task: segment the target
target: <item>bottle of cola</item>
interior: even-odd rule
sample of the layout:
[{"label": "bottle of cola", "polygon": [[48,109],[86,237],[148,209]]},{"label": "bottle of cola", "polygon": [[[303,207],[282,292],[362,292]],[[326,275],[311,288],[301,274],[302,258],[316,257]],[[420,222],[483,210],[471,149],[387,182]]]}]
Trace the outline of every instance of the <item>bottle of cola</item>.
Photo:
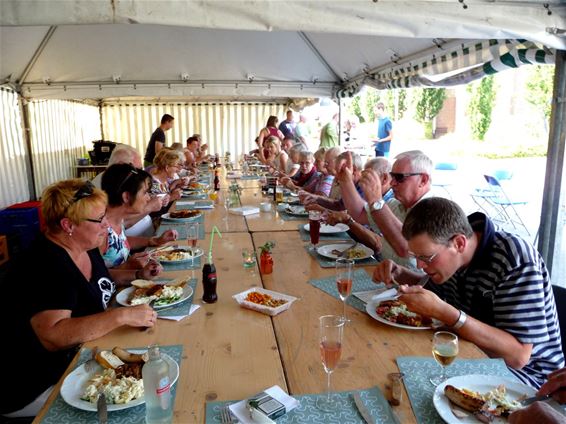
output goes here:
[{"label": "bottle of cola", "polygon": [[202,298],[204,302],[209,303],[214,303],[219,299],[216,292],[217,282],[216,268],[212,262],[212,256],[213,255],[209,254],[207,263],[203,267],[203,274],[202,278],[203,288],[204,293]]},{"label": "bottle of cola", "polygon": [[219,191],[220,189],[219,185],[220,181],[219,177],[218,170],[215,171],[214,184],[214,189],[215,191]]}]

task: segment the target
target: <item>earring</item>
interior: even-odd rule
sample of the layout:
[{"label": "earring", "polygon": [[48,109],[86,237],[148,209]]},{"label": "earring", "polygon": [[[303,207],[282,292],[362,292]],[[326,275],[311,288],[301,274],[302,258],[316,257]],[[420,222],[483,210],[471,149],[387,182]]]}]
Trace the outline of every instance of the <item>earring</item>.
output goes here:
[{"label": "earring", "polygon": [[71,230],[68,234],[69,237],[72,237],[73,232]]}]

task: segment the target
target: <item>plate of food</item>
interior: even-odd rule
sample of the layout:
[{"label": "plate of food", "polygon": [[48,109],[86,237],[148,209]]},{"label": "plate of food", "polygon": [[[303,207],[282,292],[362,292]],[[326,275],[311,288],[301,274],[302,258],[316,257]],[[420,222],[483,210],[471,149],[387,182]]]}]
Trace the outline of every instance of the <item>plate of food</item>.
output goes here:
[{"label": "plate of food", "polygon": [[[104,392],[107,402],[107,408],[108,412],[121,410],[137,406],[145,403],[141,370],[147,358],[146,350],[125,350],[116,346],[112,351],[101,351],[95,357],[99,365],[87,372],[84,363],[78,367],[66,376],[62,384],[60,391],[62,397],[67,404],[82,410],[96,412],[98,395],[99,391]],[[179,374],[179,367],[176,361],[165,353],[161,353],[162,358],[169,364],[169,379],[172,385],[177,381]]]},{"label": "plate of food", "polygon": [[366,304],[366,310],[369,315],[376,320],[385,324],[395,327],[412,330],[426,330],[431,329],[440,324],[440,322],[413,312],[409,311],[405,303],[395,298],[387,299],[372,300]]},{"label": "plate of food", "polygon": [[302,205],[287,205],[284,209],[285,212],[291,215],[308,217],[308,211],[306,211],[304,206]]},{"label": "plate of food", "polygon": [[[322,223],[320,226],[320,233],[323,234],[333,234],[338,233],[345,232],[349,230],[349,228],[346,224],[340,223],[339,223],[335,225],[330,225]],[[306,232],[310,231],[310,224],[306,223],[303,227]]]},{"label": "plate of food", "polygon": [[161,218],[166,220],[186,222],[193,221],[197,219],[202,215],[201,211],[193,209],[188,209],[186,210],[180,210],[163,214]]},{"label": "plate of food", "polygon": [[[536,395],[536,390],[520,382],[516,379],[490,375],[466,375],[450,378],[436,387],[433,397],[433,403],[440,416],[448,423],[457,422],[463,424],[484,422],[499,423],[507,423],[507,417],[509,413],[523,406],[519,403],[522,399]],[[554,401],[549,401],[548,404],[560,412],[559,405]]]},{"label": "plate of food", "polygon": [[178,279],[170,282],[159,281],[137,280],[132,281],[132,286],[120,291],[116,296],[116,300],[120,305],[127,306],[133,306],[141,304],[148,304],[154,300],[153,308],[157,309],[172,306],[182,302],[190,298],[193,294],[193,290],[189,285],[185,279]]},{"label": "plate of food", "polygon": [[152,257],[164,264],[172,264],[188,262],[192,261],[197,258],[203,255],[203,250],[199,248],[193,248],[193,250],[188,248],[178,247],[172,247],[169,249],[161,250],[153,254],[152,253]]},{"label": "plate of food", "polygon": [[232,296],[241,307],[254,310],[272,316],[276,315],[290,308],[291,304],[298,298],[289,295],[264,289],[259,287],[255,287]]},{"label": "plate of food", "polygon": [[371,257],[374,253],[372,249],[366,246],[359,243],[355,245],[348,248],[344,243],[339,244],[334,244],[322,245],[317,248],[317,253],[325,257],[332,259],[344,258],[348,259],[359,260],[363,260]]}]

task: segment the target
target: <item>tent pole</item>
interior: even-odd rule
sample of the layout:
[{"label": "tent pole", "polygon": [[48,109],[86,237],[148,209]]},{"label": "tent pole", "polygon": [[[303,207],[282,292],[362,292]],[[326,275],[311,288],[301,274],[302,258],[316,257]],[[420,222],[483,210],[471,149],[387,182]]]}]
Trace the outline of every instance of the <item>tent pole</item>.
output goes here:
[{"label": "tent pole", "polygon": [[26,153],[28,165],[26,170],[28,175],[28,187],[30,194],[30,200],[37,200],[35,177],[32,150],[31,137],[30,132],[31,132],[28,106],[29,102],[22,96],[18,94],[20,105],[20,109],[22,114],[23,130],[23,134],[25,142]]},{"label": "tent pole", "polygon": [[546,263],[548,269],[551,275],[556,251],[563,237],[564,226],[566,211],[560,211],[565,153],[566,123],[564,119],[566,115],[566,51],[557,49],[556,54],[554,84],[552,100],[552,110],[551,115],[544,190],[543,194],[539,232],[538,249]]},{"label": "tent pole", "polygon": [[22,85],[39,57],[41,55],[47,44],[51,38],[57,27],[58,26],[50,26],[46,34],[42,40],[36,51],[24,70],[17,82],[20,85]]},{"label": "tent pole", "polygon": [[99,114],[100,126],[101,140],[105,140],[104,127],[102,110],[102,106],[103,102],[101,101],[100,100],[98,104]]}]

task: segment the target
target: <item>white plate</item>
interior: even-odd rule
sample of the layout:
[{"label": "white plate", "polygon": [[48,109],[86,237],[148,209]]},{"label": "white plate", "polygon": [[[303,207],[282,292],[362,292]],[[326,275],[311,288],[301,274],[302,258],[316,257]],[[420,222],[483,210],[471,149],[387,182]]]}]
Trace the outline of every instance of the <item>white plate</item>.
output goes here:
[{"label": "white plate", "polygon": [[[102,367],[98,367],[94,370],[90,372],[85,371],[83,364],[67,375],[61,387],[60,393],[65,402],[72,406],[82,410],[96,412],[97,410],[96,404],[81,399],[90,379],[96,374],[101,372]],[[161,353],[162,358],[169,364],[169,377],[172,386],[177,381],[179,374],[179,367],[176,361],[165,353]],[[108,411],[116,411],[131,408],[145,403],[144,397],[141,397],[125,404],[107,404]],[[143,353],[146,351],[140,350],[128,350],[134,353]]]},{"label": "white plate", "polygon": [[[479,421],[471,414],[466,418],[460,419],[455,416],[452,411],[450,402],[444,394],[444,389],[446,385],[451,385],[460,389],[464,388],[482,393],[482,394],[491,391],[501,384],[505,385],[508,399],[513,400],[525,396],[530,397],[536,395],[536,390],[516,380],[497,376],[485,375],[468,375],[454,377],[449,379],[437,386],[433,396],[433,403],[438,413],[447,423],[470,424],[477,424]],[[506,418],[497,418],[491,423],[508,423]],[[548,401],[549,405],[560,411],[559,406],[555,401]]]},{"label": "white plate", "polygon": [[[167,308],[182,302],[186,300],[192,296],[193,290],[187,282],[183,288],[183,293],[180,299],[170,303],[166,304],[157,305],[153,305],[153,309]],[[128,302],[131,296],[136,287],[129,287],[119,292],[116,296],[116,300],[120,305],[130,307],[128,306],[133,306]]]},{"label": "white plate", "polygon": [[289,214],[291,215],[308,217],[308,211],[305,210],[304,206],[293,206],[289,205],[285,207],[284,211]]},{"label": "white plate", "polygon": [[[322,223],[320,227],[320,233],[323,234],[331,234],[345,232],[349,230],[349,228],[346,224],[340,223],[337,224],[333,226],[331,225],[326,224]],[[308,223],[303,227],[306,232],[310,231],[310,224]]]},{"label": "white plate", "polygon": [[[376,308],[380,303],[385,301],[394,299],[395,297],[388,298],[390,299],[384,298],[376,300],[373,300],[366,304],[366,312],[373,318],[378,321],[391,326],[411,330],[428,330],[433,328],[432,326],[428,326],[416,327],[392,322],[384,318],[377,314]],[[441,323],[433,319],[433,326],[437,323],[439,324]]]},{"label": "white plate", "polygon": [[174,218],[170,217],[170,213],[163,214],[161,217],[163,219],[172,221],[183,222],[188,222],[197,220],[202,214],[202,212],[198,212],[200,213],[192,217],[186,218]]},{"label": "white plate", "polygon": [[[290,308],[291,304],[298,298],[292,296],[258,287],[253,287],[243,292],[233,295],[233,297],[241,307],[254,310],[272,316],[274,316]],[[254,291],[260,293],[269,295],[275,299],[287,300],[286,303],[276,308],[258,304],[246,300],[247,294]]]},{"label": "white plate", "polygon": [[203,250],[199,248],[195,248],[192,258],[183,259],[177,260],[169,260],[159,259],[159,253],[165,253],[170,250],[181,250],[181,249],[188,253],[190,249],[179,247],[174,247],[176,248],[166,249],[164,250],[159,252],[155,255],[155,259],[164,264],[173,264],[191,262],[195,259],[203,255]]},{"label": "white plate", "polygon": [[[339,255],[332,253],[332,250],[336,250],[341,251],[346,249],[348,245],[343,243],[339,244],[334,244],[322,245],[317,248],[317,253],[325,257],[332,259],[337,259]],[[359,244],[355,247],[364,251],[364,255],[361,257],[353,260],[357,261],[369,258],[374,254],[373,250],[366,246],[361,244]]]}]

